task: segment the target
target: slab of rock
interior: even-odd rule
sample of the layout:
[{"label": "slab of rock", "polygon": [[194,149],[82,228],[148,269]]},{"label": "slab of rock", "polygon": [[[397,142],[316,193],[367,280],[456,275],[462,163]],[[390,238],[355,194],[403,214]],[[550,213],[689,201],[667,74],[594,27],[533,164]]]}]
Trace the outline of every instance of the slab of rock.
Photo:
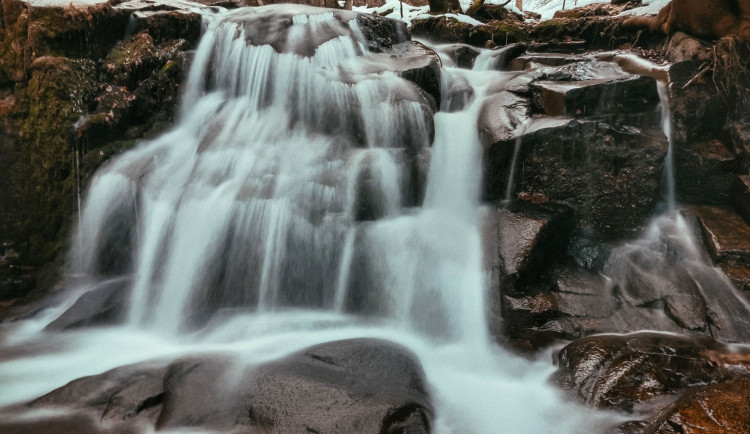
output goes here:
[{"label": "slab of rock", "polygon": [[[71,420],[85,421],[76,432],[130,432],[133,427],[144,428],[234,432],[302,432],[395,434],[400,433],[426,434],[430,432],[432,413],[421,366],[414,355],[406,349],[390,342],[371,339],[353,339],[322,344],[259,367],[248,367],[229,355],[206,355],[187,357],[171,363],[157,362],[132,365],[76,380],[32,402],[29,406],[35,409],[61,408],[72,410]],[[0,422],[0,430],[13,433],[56,432],[44,430],[55,422],[34,419],[31,423],[17,424],[10,421]],[[72,422],[61,426],[77,426]]]},{"label": "slab of rock", "polygon": [[662,410],[650,424],[641,431],[645,434],[665,433],[663,434],[692,433],[738,433],[750,431],[750,377],[743,377],[728,381],[697,388],[688,392],[676,402]]},{"label": "slab of rock", "polygon": [[703,206],[690,207],[687,212],[693,214],[697,219],[704,237],[709,252],[713,260],[720,264],[730,266],[750,266],[750,228],[741,217],[728,208]]},{"label": "slab of rock", "polygon": [[534,119],[524,126],[517,122],[517,106],[524,107],[521,100],[517,103],[496,102],[494,98],[489,100],[480,119],[480,136],[484,144],[483,165],[485,198],[492,200],[503,199],[506,195],[508,179],[517,139],[520,147],[515,164],[517,170],[512,195],[541,193],[551,201],[567,204],[575,209],[580,227],[589,227],[605,239],[635,233],[649,220],[653,212],[668,144],[666,138],[657,131],[644,131],[630,127],[618,127],[611,124],[588,120],[573,121],[563,118],[546,118]]},{"label": "slab of rock", "polygon": [[130,280],[125,277],[104,282],[80,296],[73,305],[59,317],[46,326],[44,330],[59,331],[84,327],[118,324],[124,320],[127,313],[127,303],[130,293]]},{"label": "slab of rock", "polygon": [[650,333],[636,333],[627,335],[604,335],[581,338],[563,348],[556,357],[558,369],[554,377],[558,384],[581,402],[591,407],[616,409],[631,411],[648,402],[670,397],[691,387],[724,381],[746,374],[746,363],[723,356],[733,354],[732,350],[708,338],[688,337],[668,334]]},{"label": "slab of rock", "polygon": [[674,147],[675,179],[677,190],[677,195],[681,201],[704,204],[725,205],[729,202],[730,189],[736,177],[735,172],[738,168],[736,155],[722,142],[714,139],[686,146],[682,145]]},{"label": "slab of rock", "polygon": [[554,259],[561,256],[567,246],[574,222],[572,210],[567,206],[551,203],[533,204],[522,201],[517,201],[504,208],[498,208],[495,215],[497,228],[498,251],[501,264],[501,271],[505,278],[522,278],[536,274]]},{"label": "slab of rock", "polygon": [[152,423],[160,412],[163,396],[163,378],[167,368],[165,362],[152,362],[119,367],[101,374],[81,378],[73,381],[31,402],[28,406],[35,408],[63,407],[83,411],[96,416],[96,420],[103,422],[134,424],[139,423]]},{"label": "slab of rock", "polygon": [[441,52],[445,54],[454,62],[457,67],[467,69],[472,69],[475,60],[480,53],[479,50],[471,46],[464,44],[454,44],[446,48],[442,49]]},{"label": "slab of rock", "polygon": [[534,102],[539,105],[545,114],[552,116],[568,115],[577,117],[606,114],[633,113],[638,113],[651,110],[660,102],[656,86],[656,82],[653,78],[644,76],[632,76],[627,78],[617,79],[603,79],[566,82],[558,82],[542,81],[534,83],[531,87],[534,93]]}]

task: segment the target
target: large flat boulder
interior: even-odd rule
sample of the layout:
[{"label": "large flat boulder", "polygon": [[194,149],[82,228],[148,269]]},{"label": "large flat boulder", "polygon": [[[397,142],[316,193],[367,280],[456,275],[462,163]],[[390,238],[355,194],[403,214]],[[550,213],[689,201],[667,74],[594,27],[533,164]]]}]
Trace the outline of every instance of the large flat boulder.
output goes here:
[{"label": "large flat boulder", "polygon": [[249,367],[230,355],[209,355],[191,356],[172,362],[150,362],[122,367],[100,374],[76,380],[28,404],[33,409],[69,409],[71,416],[59,420],[36,419],[32,422],[17,423],[10,420],[0,423],[2,432],[39,432],[58,422],[65,426],[80,426],[81,432],[130,432],[133,427],[162,430],[186,430],[259,433],[272,432],[381,433],[430,433],[432,411],[421,366],[414,355],[403,347],[384,341],[369,339],[352,339],[321,344],[271,363]]}]

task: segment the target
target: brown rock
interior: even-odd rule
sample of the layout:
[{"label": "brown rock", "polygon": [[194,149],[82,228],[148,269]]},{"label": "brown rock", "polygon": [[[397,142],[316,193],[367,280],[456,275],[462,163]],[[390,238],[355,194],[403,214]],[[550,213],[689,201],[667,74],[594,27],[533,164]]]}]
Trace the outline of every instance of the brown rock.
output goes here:
[{"label": "brown rock", "polygon": [[750,228],[741,217],[728,208],[704,206],[690,207],[688,212],[696,216],[700,225],[709,252],[714,261],[729,266],[739,265],[750,266]]},{"label": "brown rock", "polygon": [[676,402],[660,412],[654,421],[643,430],[644,434],[663,433],[737,433],[750,432],[750,377],[745,377],[702,387],[689,391]]},{"label": "brown rock", "polygon": [[732,350],[708,338],[686,337],[668,334],[648,333],[636,333],[627,335],[609,335],[595,336],[579,339],[563,348],[557,356],[559,367],[555,375],[556,382],[586,405],[599,408],[615,408],[630,411],[635,407],[651,401],[658,402],[657,398],[664,398],[692,387],[723,381],[744,374],[745,363],[737,360],[723,360],[716,354],[731,354]]},{"label": "brown rock", "polygon": [[498,231],[498,238],[499,254],[502,265],[503,276],[507,277],[522,278],[528,275],[534,275],[552,259],[561,256],[568,243],[573,223],[573,217],[571,208],[552,203],[534,204],[523,202],[512,203],[509,208],[499,208],[496,215]]}]

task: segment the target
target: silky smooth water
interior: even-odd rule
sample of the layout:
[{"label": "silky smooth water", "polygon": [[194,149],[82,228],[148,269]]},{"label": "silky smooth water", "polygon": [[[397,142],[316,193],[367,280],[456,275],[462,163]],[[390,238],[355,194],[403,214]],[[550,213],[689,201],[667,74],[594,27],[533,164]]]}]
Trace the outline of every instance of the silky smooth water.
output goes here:
[{"label": "silky smooth water", "polygon": [[[483,269],[479,224],[481,148],[475,123],[486,91],[502,73],[443,68],[444,95],[456,79],[473,87],[475,97],[459,110],[433,112],[430,102],[415,86],[386,69],[372,70],[385,57],[366,52],[366,42],[356,20],[340,20],[332,14],[289,5],[275,10],[293,17],[282,48],[254,41],[246,26],[257,12],[241,10],[216,18],[206,31],[194,57],[177,124],[171,131],[118,157],[98,172],[87,194],[70,262],[77,281],[67,300],[6,332],[0,369],[1,405],[27,401],[79,377],[146,360],[170,360],[188,354],[224,352],[249,365],[262,364],[315,344],[353,337],[378,337],[400,343],[416,353],[424,369],[435,408],[437,432],[472,433],[593,432],[614,421],[610,416],[592,413],[566,402],[547,380],[553,368],[547,361],[534,362],[514,356],[495,345],[488,336],[485,304],[487,277]],[[130,292],[127,323],[123,326],[61,333],[41,331],[70,306],[78,295],[114,282],[125,282]]]}]

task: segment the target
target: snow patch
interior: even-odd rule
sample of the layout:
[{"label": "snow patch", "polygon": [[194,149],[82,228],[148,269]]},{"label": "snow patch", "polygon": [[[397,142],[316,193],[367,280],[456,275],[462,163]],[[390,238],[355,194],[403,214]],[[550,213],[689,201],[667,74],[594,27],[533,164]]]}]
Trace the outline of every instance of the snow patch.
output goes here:
[{"label": "snow patch", "polygon": [[75,7],[82,6],[86,7],[100,4],[107,3],[108,0],[22,0],[34,7],[67,7],[71,5]]}]

